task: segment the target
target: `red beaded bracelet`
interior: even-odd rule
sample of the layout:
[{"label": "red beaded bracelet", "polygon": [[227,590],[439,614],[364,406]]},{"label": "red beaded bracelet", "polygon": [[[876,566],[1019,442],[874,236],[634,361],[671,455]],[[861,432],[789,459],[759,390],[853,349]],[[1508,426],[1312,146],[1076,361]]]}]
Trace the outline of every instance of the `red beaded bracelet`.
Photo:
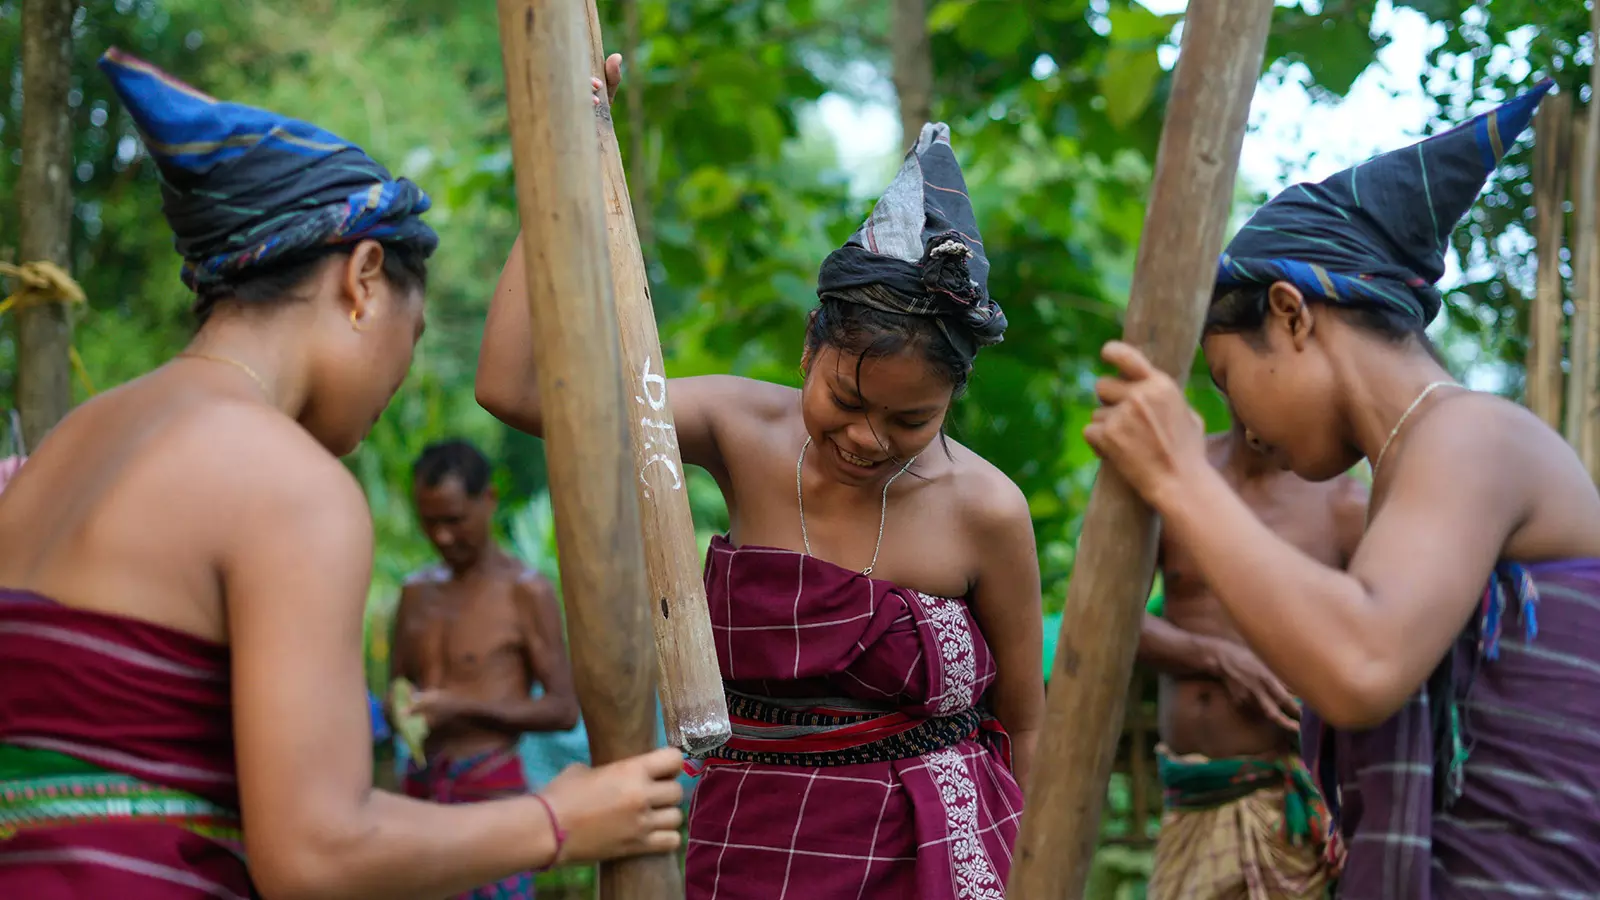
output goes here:
[{"label": "red beaded bracelet", "polygon": [[533,798],[539,802],[546,812],[554,834],[555,844],[555,849],[550,862],[536,871],[546,871],[554,867],[559,860],[567,838],[567,834],[562,828],[554,810],[548,801],[541,794],[532,794]]}]

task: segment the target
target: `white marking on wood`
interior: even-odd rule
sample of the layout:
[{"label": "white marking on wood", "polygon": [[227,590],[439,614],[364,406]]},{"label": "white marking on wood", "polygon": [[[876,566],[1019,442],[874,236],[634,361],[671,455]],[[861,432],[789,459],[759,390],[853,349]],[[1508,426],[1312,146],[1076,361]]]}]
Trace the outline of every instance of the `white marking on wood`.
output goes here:
[{"label": "white marking on wood", "polygon": [[[670,454],[662,451],[677,449],[675,426],[671,422],[646,415],[641,417],[640,422],[643,429],[643,443],[641,451],[647,455],[640,468],[639,474],[645,500],[652,498],[647,472],[653,464],[664,467],[671,473],[673,480],[671,490],[683,490],[683,480],[678,466]],[[665,411],[667,400],[667,386],[665,377],[652,371],[652,357],[646,356],[641,374],[640,381],[642,394],[635,394],[635,402],[657,413]]]}]

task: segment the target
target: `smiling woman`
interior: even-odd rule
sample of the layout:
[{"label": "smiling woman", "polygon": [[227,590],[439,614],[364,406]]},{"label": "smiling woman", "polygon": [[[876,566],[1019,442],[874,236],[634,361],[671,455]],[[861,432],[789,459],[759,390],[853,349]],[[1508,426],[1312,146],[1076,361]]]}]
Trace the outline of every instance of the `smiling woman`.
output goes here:
[{"label": "smiling woman", "polygon": [[[863,897],[999,897],[1003,891],[1043,698],[1039,577],[1029,509],[1020,491],[1002,472],[942,433],[949,408],[965,387],[979,349],[1000,342],[1006,318],[986,290],[988,265],[946,126],[929,124],[862,229],[823,263],[802,357],[806,378],[800,391],[730,375],[674,379],[669,390],[683,459],[712,473],[728,505],[730,532],[711,541],[705,577],[717,651],[735,722],[733,739],[709,759],[694,797],[686,871],[687,897],[750,900],[775,896],[774,871],[781,870],[790,895],[826,900]],[[521,249],[513,248],[492,304],[478,372],[479,403],[510,425],[537,434],[544,426],[533,375]],[[784,866],[799,854],[827,865]]]}]

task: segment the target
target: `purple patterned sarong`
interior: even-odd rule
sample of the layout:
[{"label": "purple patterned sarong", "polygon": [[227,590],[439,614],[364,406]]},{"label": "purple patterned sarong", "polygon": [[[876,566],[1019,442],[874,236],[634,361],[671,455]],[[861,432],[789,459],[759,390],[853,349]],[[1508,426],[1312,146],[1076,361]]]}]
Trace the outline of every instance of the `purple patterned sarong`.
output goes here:
[{"label": "purple patterned sarong", "polygon": [[1306,759],[1335,812],[1348,851],[1338,896],[1360,900],[1463,900],[1467,898],[1600,898],[1600,558],[1524,565],[1502,564],[1484,596],[1482,607],[1423,690],[1380,727],[1361,732],[1337,731],[1306,709],[1301,730]]}]

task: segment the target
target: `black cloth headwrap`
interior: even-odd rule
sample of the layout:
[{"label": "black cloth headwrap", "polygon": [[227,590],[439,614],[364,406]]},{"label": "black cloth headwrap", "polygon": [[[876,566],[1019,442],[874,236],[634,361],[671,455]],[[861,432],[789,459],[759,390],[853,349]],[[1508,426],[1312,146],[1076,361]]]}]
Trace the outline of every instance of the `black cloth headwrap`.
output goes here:
[{"label": "black cloth headwrap", "polygon": [[162,183],[163,212],[175,234],[175,247],[184,260],[182,279],[197,292],[266,264],[293,259],[317,248],[372,239],[409,245],[424,259],[437,247],[437,234],[419,217],[431,204],[425,192],[405,178],[397,179],[356,146],[316,126],[257,108],[216,100],[150,64],[112,48],[98,63],[136,122],[146,148],[157,164]]},{"label": "black cloth headwrap", "polygon": [[1260,208],[1235,236],[1219,261],[1218,289],[1284,281],[1294,284],[1306,297],[1338,305],[1388,308],[1425,326],[1437,316],[1443,301],[1435,283],[1444,275],[1449,236],[1474,203],[1491,173],[1527,126],[1539,102],[1554,83],[1547,80],[1501,106],[1458,127],[1408,147],[1386,153],[1317,183],[1293,185]]},{"label": "black cloth headwrap", "polygon": [[1003,311],[987,292],[988,264],[962,173],[950,145],[948,126],[942,123],[926,124],[899,171],[862,226],[823,262],[817,279],[820,298],[849,300],[894,314],[933,317],[954,348],[970,364],[980,348],[1001,342],[1007,324]]}]

